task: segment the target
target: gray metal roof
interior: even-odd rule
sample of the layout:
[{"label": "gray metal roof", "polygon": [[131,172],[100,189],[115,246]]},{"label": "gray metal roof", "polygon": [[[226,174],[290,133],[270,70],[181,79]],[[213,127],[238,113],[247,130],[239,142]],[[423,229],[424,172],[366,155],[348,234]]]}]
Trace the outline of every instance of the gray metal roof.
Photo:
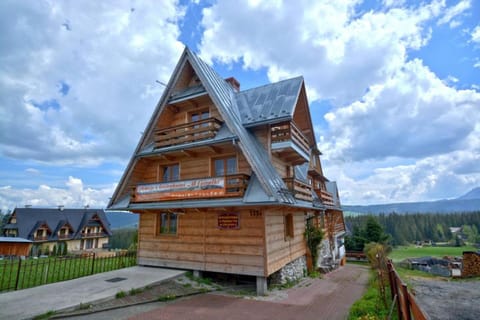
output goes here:
[{"label": "gray metal roof", "polygon": [[236,94],[236,99],[243,125],[247,127],[256,125],[257,124],[278,122],[284,120],[292,119],[294,110],[303,82],[303,77],[298,77],[254,88],[240,92]]},{"label": "gray metal roof", "polygon": [[0,242],[18,243],[32,243],[32,241],[24,238],[14,237],[6,237],[0,236]]},{"label": "gray metal roof", "polygon": [[16,224],[9,224],[12,228],[7,229],[17,229],[19,238],[33,239],[33,234],[40,225],[44,223],[47,225],[52,232],[51,236],[48,240],[53,241],[58,240],[57,230],[67,223],[73,228],[74,234],[72,235],[72,239],[81,238],[81,231],[86,224],[97,214],[101,221],[104,227],[104,232],[110,237],[112,234],[107,218],[103,209],[68,209],[66,208],[61,210],[57,208],[16,208],[13,213],[16,217]]},{"label": "gray metal roof", "polygon": [[[287,191],[286,185],[270,161],[268,152],[248,128],[247,124],[251,125],[258,124],[264,120],[271,121],[275,114],[280,115],[276,120],[288,119],[292,117],[294,107],[303,83],[303,77],[296,78],[238,93],[218,74],[187,47],[186,47],[163,94],[131,159],[120,181],[108,206],[109,209],[128,209],[124,205],[129,202],[124,195],[126,194],[127,182],[131,175],[138,156],[154,153],[152,145],[145,145],[153,131],[156,122],[173,93],[173,88],[183,67],[189,62],[205,89],[217,108],[229,132],[224,138],[228,137],[238,139],[238,144],[256,176],[260,185],[267,197],[284,204],[293,204],[298,203],[292,193]],[[197,142],[199,144],[211,144],[221,138],[223,134],[220,130],[214,139]],[[174,146],[161,149],[162,152],[190,147],[194,144],[188,145]],[[200,93],[200,91],[184,92],[186,95]],[[265,119],[261,115],[267,112],[272,115]],[[244,123],[248,116],[250,120]],[[266,94],[271,89],[272,93]],[[253,106],[248,106],[251,101]],[[133,205],[127,207],[132,209]]]},{"label": "gray metal roof", "polygon": [[286,185],[276,170],[270,162],[268,153],[252,133],[244,127],[242,123],[233,88],[208,65],[186,47],[187,54],[195,71],[215,103],[223,119],[230,129],[239,139],[239,144],[246,158],[268,195],[272,196],[279,201],[285,203],[296,203],[293,195],[281,191],[286,189]]}]

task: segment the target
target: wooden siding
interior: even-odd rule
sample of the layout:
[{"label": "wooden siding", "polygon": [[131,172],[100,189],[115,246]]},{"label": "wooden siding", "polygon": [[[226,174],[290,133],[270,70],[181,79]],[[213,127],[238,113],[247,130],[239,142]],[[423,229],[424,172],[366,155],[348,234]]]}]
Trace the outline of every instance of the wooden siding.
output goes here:
[{"label": "wooden siding", "polygon": [[141,213],[139,224],[139,239],[138,258],[140,264],[191,269],[206,271],[264,276],[264,233],[263,220],[261,216],[250,215],[249,210],[238,211],[232,210],[240,213],[240,228],[236,230],[223,230],[218,228],[218,214],[224,211],[211,211],[203,212],[189,211],[184,214],[179,215],[177,235],[160,235],[156,234],[157,226],[157,212]]},{"label": "wooden siding", "polygon": [[[304,238],[305,222],[304,212],[287,212],[280,209],[269,209],[265,215],[266,243],[266,253],[267,251],[266,262],[267,266],[266,271],[267,276],[273,273],[292,261],[306,254],[306,246]],[[286,238],[285,235],[284,216],[289,213],[293,214],[294,230],[294,234],[292,238]]]}]

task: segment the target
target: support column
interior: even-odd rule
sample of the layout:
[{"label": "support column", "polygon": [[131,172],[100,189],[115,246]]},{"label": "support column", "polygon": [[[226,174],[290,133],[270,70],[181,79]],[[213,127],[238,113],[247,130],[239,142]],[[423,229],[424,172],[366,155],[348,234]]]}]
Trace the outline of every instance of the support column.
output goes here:
[{"label": "support column", "polygon": [[256,278],[256,292],[257,296],[264,296],[266,295],[268,290],[267,283],[267,279],[266,277],[258,276]]},{"label": "support column", "polygon": [[197,278],[201,278],[202,276],[202,271],[198,270],[193,270],[193,277]]}]

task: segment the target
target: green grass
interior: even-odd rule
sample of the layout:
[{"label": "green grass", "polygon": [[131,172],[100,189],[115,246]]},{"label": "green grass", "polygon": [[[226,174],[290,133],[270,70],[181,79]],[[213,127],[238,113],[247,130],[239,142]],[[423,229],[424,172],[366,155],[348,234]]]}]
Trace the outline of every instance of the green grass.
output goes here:
[{"label": "green grass", "polygon": [[[380,294],[378,281],[375,272],[371,269],[370,276],[369,285],[366,292],[362,297],[354,303],[350,309],[348,317],[349,320],[357,319],[368,320],[375,320],[386,319],[389,313],[389,307],[387,308],[385,307]],[[387,300],[390,304],[390,290],[387,286],[385,290],[387,296]],[[396,319],[397,318],[394,312],[391,318]]]},{"label": "green grass", "polygon": [[[4,260],[0,261],[0,292],[11,290],[28,288],[45,284],[68,280],[85,276],[97,273],[109,271],[131,266],[136,265],[136,258],[133,254],[132,256],[124,256],[97,258],[93,259],[88,257],[76,257],[72,258],[52,257],[39,259],[13,260]],[[17,282],[17,275],[19,276]]]},{"label": "green grass", "polygon": [[393,260],[394,262],[398,262],[408,258],[415,258],[429,256],[435,257],[452,256],[462,256],[463,251],[474,251],[478,250],[473,246],[451,247],[447,247],[429,246],[421,247],[409,246],[407,247],[400,247],[394,248],[392,252],[389,254],[389,258]]}]

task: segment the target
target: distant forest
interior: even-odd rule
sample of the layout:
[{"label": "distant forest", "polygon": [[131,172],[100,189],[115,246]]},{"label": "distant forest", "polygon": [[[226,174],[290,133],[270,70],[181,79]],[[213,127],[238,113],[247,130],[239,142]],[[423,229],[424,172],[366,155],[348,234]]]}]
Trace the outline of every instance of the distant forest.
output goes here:
[{"label": "distant forest", "polygon": [[[480,231],[480,211],[475,212],[461,213],[431,213],[399,214],[395,213],[374,215],[374,217],[383,228],[384,232],[390,235],[390,243],[393,245],[404,245],[413,243],[417,241],[449,242],[458,245],[455,241],[454,237],[450,231],[450,227],[464,227],[463,233],[469,242],[480,242],[479,229]],[[356,216],[345,216],[345,222],[350,232],[355,235],[366,225],[368,219],[372,215],[360,215]]]}]

